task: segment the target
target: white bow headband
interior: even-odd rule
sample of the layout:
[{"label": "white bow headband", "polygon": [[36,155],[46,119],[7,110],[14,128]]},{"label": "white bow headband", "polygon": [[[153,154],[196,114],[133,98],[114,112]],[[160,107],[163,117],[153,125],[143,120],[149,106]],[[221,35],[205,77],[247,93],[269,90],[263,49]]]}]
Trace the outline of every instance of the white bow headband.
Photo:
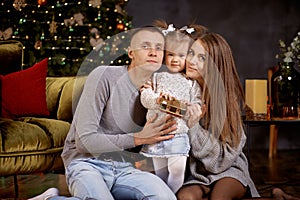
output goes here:
[{"label": "white bow headband", "polygon": [[194,32],[196,30],[193,28],[189,28],[186,26],[183,27],[178,30],[182,30],[185,31],[190,34]]},{"label": "white bow headband", "polygon": [[[169,32],[175,31],[176,29],[173,24],[169,24],[167,29],[163,30],[162,29],[162,33],[166,36]],[[189,35],[190,34],[192,33],[196,30],[193,28],[189,28],[186,26],[183,27],[178,30],[186,31]]]},{"label": "white bow headband", "polygon": [[176,30],[173,24],[169,24],[167,29],[163,30],[162,29],[162,33],[166,36],[168,33]]}]

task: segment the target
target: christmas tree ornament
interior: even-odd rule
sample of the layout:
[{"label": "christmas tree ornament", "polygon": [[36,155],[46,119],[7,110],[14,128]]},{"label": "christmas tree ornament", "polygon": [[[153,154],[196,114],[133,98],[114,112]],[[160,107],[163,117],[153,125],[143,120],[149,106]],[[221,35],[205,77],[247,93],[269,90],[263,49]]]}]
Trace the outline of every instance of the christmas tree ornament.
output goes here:
[{"label": "christmas tree ornament", "polygon": [[52,35],[53,34],[57,32],[57,24],[54,20],[54,16],[53,15],[52,22],[51,21],[49,31]]},{"label": "christmas tree ornament", "polygon": [[72,18],[68,19],[64,19],[64,22],[65,26],[71,26],[75,24],[75,20]]},{"label": "christmas tree ornament", "polygon": [[78,25],[82,26],[83,25],[84,15],[83,17],[82,13],[78,13],[74,14],[74,19],[77,23]]},{"label": "christmas tree ornament", "polygon": [[102,0],[89,0],[89,5],[92,5],[92,7],[96,7],[99,8],[100,7],[102,2],[100,1]]},{"label": "christmas tree ornament", "polygon": [[13,29],[10,27],[11,28],[7,28],[4,32],[0,31],[0,40],[6,40],[10,38],[11,38],[11,37],[13,33]]},{"label": "christmas tree ornament", "polygon": [[119,4],[118,4],[114,6],[116,7],[115,8],[116,12],[124,16],[127,14],[125,12]]},{"label": "christmas tree ornament", "polygon": [[101,48],[104,43],[104,41],[100,36],[99,31],[98,29],[94,27],[93,29],[92,27],[89,31],[91,35],[90,40],[90,45],[95,48],[97,52],[100,48]]},{"label": "christmas tree ornament", "polygon": [[89,30],[91,34],[95,35],[99,33],[98,29],[94,27]]},{"label": "christmas tree ornament", "polygon": [[14,8],[19,11],[20,11],[23,9],[21,8],[26,6],[25,0],[15,0],[13,4]]},{"label": "christmas tree ornament", "polygon": [[104,42],[105,41],[101,38],[95,38],[91,37],[90,40],[90,45],[97,51],[103,46]]}]

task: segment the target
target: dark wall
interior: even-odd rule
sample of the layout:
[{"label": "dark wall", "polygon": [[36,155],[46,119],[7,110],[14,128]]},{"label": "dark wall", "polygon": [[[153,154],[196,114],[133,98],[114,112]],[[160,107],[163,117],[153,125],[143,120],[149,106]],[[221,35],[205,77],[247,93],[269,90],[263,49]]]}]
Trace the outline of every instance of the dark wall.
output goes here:
[{"label": "dark wall", "polygon": [[127,7],[128,14],[133,16],[133,26],[137,27],[151,23],[155,19],[163,19],[180,27],[192,22],[195,20],[195,22],[206,26],[212,30],[221,34],[227,39],[232,48],[242,83],[244,83],[244,79],[251,78],[267,78],[267,68],[277,64],[275,57],[279,50],[278,45],[278,40],[283,39],[289,43],[300,29],[300,0],[248,0],[244,1],[238,0],[226,0],[222,1],[216,0],[145,0],[129,0]]},{"label": "dark wall", "polygon": [[[156,19],[163,19],[180,27],[192,22],[204,25],[213,31],[221,34],[226,38],[232,49],[242,84],[244,85],[245,79],[267,79],[267,69],[272,66],[276,65],[278,61],[275,56],[279,51],[278,40],[282,39],[290,43],[300,29],[300,0],[223,0],[225,1],[216,0],[129,0],[126,9],[129,15],[133,16],[133,27],[139,27],[150,23]],[[280,130],[279,137],[279,148],[300,148],[300,142],[299,127]],[[256,128],[253,132],[252,140],[255,144],[255,147],[268,147],[268,128]],[[257,146],[257,142],[261,145]]]}]

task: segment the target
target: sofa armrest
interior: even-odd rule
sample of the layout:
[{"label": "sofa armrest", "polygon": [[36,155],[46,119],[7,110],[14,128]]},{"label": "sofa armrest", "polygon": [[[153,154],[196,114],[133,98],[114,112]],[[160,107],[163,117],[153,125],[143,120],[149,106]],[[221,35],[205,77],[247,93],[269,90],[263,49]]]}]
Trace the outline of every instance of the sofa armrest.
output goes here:
[{"label": "sofa armrest", "polygon": [[23,46],[21,42],[14,40],[7,40],[5,41],[0,41],[0,74],[3,75],[4,75],[21,70],[22,70],[23,64]]}]

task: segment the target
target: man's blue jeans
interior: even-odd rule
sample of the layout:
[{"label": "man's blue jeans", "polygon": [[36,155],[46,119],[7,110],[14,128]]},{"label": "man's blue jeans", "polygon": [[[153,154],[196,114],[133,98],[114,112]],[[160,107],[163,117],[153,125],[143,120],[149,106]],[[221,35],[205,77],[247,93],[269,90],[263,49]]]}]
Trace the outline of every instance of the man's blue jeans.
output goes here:
[{"label": "man's blue jeans", "polygon": [[[72,161],[66,169],[66,177],[70,192],[75,197],[69,199],[76,199],[75,196],[79,199],[89,199],[106,200],[123,199],[132,200],[136,199],[143,200],[176,200],[176,196],[164,182],[157,176],[149,172],[145,172],[137,169],[129,162],[104,161],[90,158],[92,159],[79,159]],[[54,197],[53,199],[60,199],[63,197]]]}]

